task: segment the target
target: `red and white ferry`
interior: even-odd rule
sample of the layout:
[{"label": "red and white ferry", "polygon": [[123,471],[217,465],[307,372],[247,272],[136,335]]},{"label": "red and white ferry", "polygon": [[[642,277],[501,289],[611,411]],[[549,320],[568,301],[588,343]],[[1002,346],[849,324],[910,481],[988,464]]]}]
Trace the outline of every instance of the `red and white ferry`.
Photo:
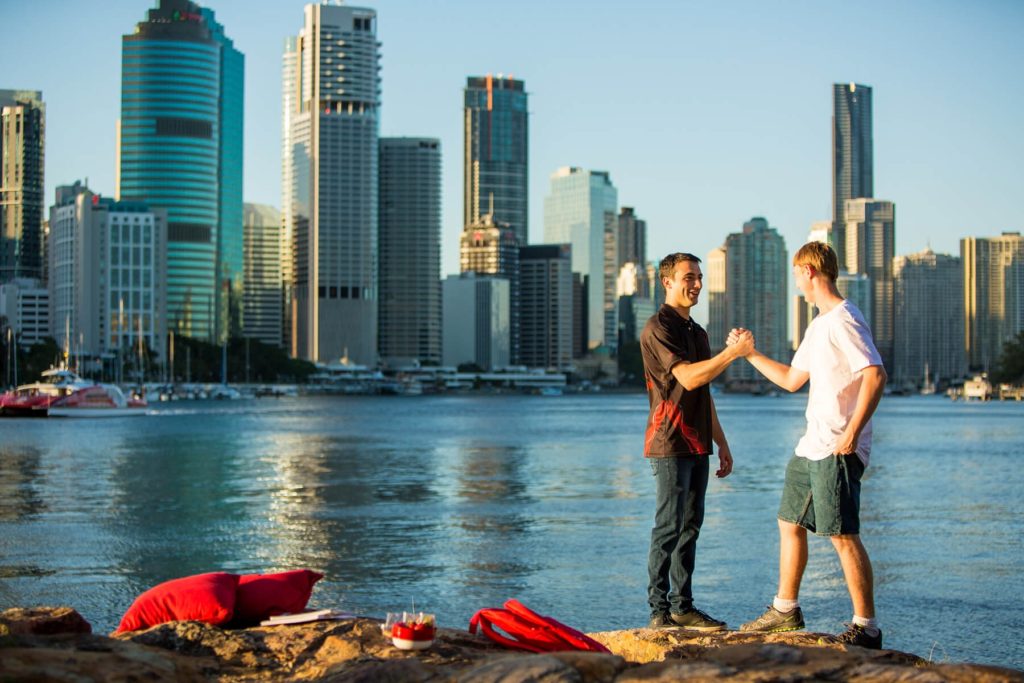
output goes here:
[{"label": "red and white ferry", "polygon": [[30,417],[119,417],[144,415],[147,404],[144,399],[135,397],[126,398],[121,389],[114,385],[94,383],[83,379],[71,370],[64,368],[51,368],[43,373],[42,381],[21,386],[0,396],[0,415]]}]

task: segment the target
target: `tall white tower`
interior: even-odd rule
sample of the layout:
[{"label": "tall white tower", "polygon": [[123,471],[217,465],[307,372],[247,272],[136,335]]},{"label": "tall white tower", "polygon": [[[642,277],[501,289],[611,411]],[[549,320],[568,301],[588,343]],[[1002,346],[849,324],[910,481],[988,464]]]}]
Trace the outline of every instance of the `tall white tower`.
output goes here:
[{"label": "tall white tower", "polygon": [[291,353],[313,361],[334,361],[344,356],[358,363],[373,365],[377,360],[378,252],[378,147],[380,107],[379,44],[376,38],[376,11],[350,6],[311,4],[304,7],[304,26],[296,38],[285,43],[283,97],[286,125],[283,167],[284,231],[290,242],[294,267],[288,285]]}]

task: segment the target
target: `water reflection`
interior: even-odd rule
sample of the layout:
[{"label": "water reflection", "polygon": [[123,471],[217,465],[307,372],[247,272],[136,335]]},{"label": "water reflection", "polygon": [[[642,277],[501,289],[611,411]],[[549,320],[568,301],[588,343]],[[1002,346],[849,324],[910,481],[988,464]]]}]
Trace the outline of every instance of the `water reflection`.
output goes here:
[{"label": "water reflection", "polygon": [[504,592],[519,590],[536,566],[523,558],[530,556],[518,549],[529,542],[528,536],[534,521],[532,513],[537,500],[529,492],[526,473],[530,466],[529,455],[521,445],[508,445],[471,440],[457,445],[451,460],[449,472],[455,483],[455,497],[453,501],[450,533],[450,554],[454,575],[462,588],[472,594],[481,588]]},{"label": "water reflection", "polygon": [[525,503],[529,501],[526,483],[523,479],[524,452],[521,447],[480,444],[469,444],[459,448],[456,465],[459,497],[471,501],[482,501],[493,500],[504,503]]},{"label": "water reflection", "polygon": [[137,577],[141,587],[181,575],[226,569],[245,550],[237,531],[245,527],[246,519],[239,482],[244,481],[246,464],[240,461],[240,439],[230,434],[201,429],[173,434],[124,436],[110,471],[110,495],[113,512],[108,522],[112,532],[120,541],[112,550],[120,554],[119,567],[130,576]]},{"label": "water reflection", "polygon": [[34,446],[11,446],[0,449],[0,522],[18,521],[25,517],[42,513],[47,510],[46,502],[39,494],[37,486],[41,477],[42,450]]}]

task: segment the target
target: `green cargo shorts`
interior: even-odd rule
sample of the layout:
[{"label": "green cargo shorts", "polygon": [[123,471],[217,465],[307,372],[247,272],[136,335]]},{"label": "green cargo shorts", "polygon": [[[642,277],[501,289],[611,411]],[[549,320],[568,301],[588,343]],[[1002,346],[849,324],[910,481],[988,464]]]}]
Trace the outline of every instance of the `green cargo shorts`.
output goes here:
[{"label": "green cargo shorts", "polygon": [[861,460],[854,454],[838,456],[831,456],[822,460],[812,460],[794,455],[787,466],[783,493],[778,515],[779,519],[803,527],[820,536],[851,535],[859,533],[859,510],[861,478],[865,469]]}]

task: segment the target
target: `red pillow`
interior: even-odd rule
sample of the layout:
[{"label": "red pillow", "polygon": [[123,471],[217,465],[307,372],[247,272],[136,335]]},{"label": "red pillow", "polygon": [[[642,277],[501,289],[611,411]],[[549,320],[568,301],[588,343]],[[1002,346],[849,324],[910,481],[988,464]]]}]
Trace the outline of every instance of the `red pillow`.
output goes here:
[{"label": "red pillow", "polygon": [[259,621],[278,614],[301,612],[305,609],[314,585],[324,575],[307,569],[271,574],[258,574],[242,575],[238,583],[234,617],[239,621]]},{"label": "red pillow", "polygon": [[170,621],[196,620],[215,625],[223,624],[232,618],[236,601],[236,591],[239,580],[239,575],[227,573],[207,573],[172,580],[159,584],[137,597],[123,617],[115,633],[139,630]]}]

